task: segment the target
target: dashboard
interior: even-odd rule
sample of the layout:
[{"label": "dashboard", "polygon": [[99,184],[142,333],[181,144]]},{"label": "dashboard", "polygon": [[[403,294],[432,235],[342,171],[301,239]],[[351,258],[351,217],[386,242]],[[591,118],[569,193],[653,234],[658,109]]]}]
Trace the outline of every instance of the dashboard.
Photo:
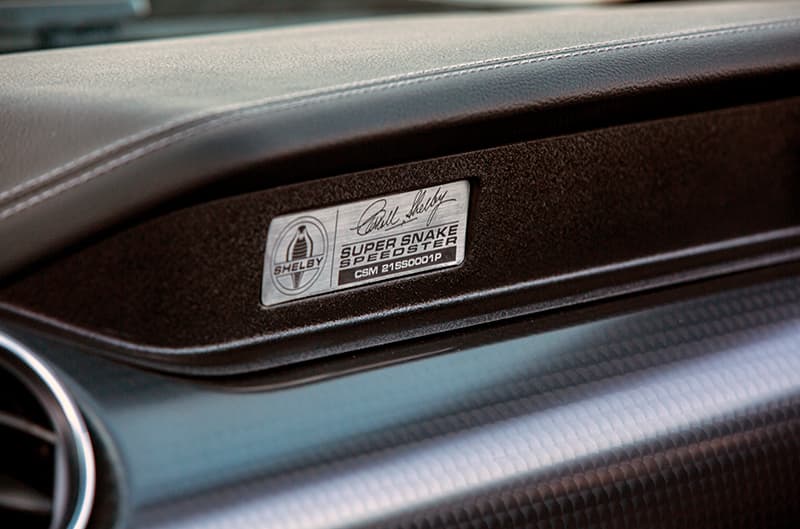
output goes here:
[{"label": "dashboard", "polygon": [[800,267],[800,3],[770,2],[681,3],[488,13],[411,15],[204,36],[0,55],[0,433],[11,448],[0,470],[0,516],[14,527],[93,528],[795,527],[800,519]]}]

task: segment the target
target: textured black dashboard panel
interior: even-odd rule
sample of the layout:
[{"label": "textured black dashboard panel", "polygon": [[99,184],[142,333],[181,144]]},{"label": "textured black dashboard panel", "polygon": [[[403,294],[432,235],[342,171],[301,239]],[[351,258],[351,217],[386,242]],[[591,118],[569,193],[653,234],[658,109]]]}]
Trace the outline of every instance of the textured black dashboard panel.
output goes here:
[{"label": "textured black dashboard panel", "polygon": [[[47,355],[80,386],[86,411],[102,426],[120,459],[124,493],[121,527],[221,529],[371,527],[437,528],[520,527],[794,527],[800,522],[800,298],[800,280],[795,275],[611,317],[473,347],[468,332],[454,338],[447,353],[313,383],[250,391],[172,378],[112,363],[79,348],[17,330],[16,334]],[[430,352],[447,349],[440,340]],[[495,327],[492,336],[503,336],[503,327]]]},{"label": "textured black dashboard panel", "polygon": [[[787,99],[591,131],[269,189],[200,204],[155,219],[83,248],[0,288],[0,309],[97,341],[120,357],[174,371],[205,374],[238,373],[330,355],[576,303],[793,259],[800,255],[800,180],[800,98]],[[421,274],[267,308],[260,305],[261,278],[267,229],[274,216],[465,179],[470,179],[472,189],[465,262],[457,268]]]}]

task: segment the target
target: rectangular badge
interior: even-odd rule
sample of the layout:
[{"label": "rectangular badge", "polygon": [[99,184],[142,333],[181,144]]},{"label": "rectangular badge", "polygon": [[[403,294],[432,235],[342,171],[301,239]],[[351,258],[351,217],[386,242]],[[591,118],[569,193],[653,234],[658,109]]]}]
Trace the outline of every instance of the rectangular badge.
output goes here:
[{"label": "rectangular badge", "polygon": [[261,301],[268,306],[338,290],[461,264],[464,258],[470,183],[462,181],[325,208],[276,217],[270,224],[265,249]]}]

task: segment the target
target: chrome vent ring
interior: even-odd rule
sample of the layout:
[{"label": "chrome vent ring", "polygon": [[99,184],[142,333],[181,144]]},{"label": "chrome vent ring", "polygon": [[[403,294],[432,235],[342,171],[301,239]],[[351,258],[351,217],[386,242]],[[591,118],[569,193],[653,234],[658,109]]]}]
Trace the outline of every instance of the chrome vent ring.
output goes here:
[{"label": "chrome vent ring", "polygon": [[0,330],[0,434],[9,441],[4,444],[13,451],[4,455],[5,462],[0,464],[0,519],[8,518],[27,527],[44,527],[50,529],[85,529],[88,523],[95,492],[95,462],[93,449],[87,427],[77,406],[55,372],[37,355],[21,343]]}]

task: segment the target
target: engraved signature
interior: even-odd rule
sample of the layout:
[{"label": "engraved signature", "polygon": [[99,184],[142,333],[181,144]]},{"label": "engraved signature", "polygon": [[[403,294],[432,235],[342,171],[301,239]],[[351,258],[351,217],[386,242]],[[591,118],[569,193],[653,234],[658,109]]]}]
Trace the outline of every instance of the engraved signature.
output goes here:
[{"label": "engraved signature", "polygon": [[418,191],[413,201],[409,212],[405,215],[407,219],[416,219],[416,217],[424,214],[430,212],[427,220],[426,227],[431,225],[440,207],[447,203],[456,202],[456,199],[452,198],[448,199],[447,196],[448,191],[438,188],[431,197],[427,197],[427,190],[422,190]]},{"label": "engraved signature", "polygon": [[428,190],[421,190],[417,192],[407,212],[401,215],[399,206],[389,207],[387,199],[378,199],[369,204],[362,213],[356,225],[349,229],[361,235],[365,235],[377,231],[389,231],[415,221],[422,216],[427,214],[426,226],[431,226],[441,206],[451,202],[456,202],[456,198],[447,198],[448,191],[439,187],[432,195],[428,195]]}]

